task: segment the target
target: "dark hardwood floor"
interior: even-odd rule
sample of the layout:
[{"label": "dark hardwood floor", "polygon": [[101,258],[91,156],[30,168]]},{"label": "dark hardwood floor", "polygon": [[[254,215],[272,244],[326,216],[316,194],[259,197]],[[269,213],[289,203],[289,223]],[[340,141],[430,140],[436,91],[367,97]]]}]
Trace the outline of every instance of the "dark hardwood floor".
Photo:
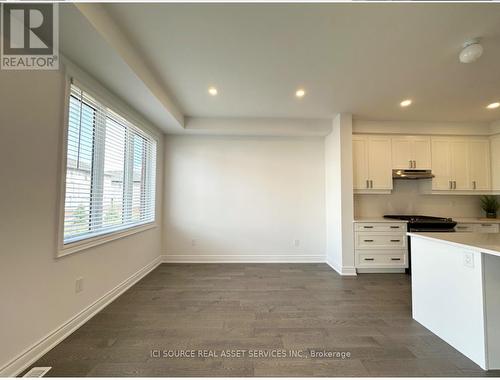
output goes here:
[{"label": "dark hardwood floor", "polygon": [[[98,314],[37,362],[34,366],[53,366],[47,376],[490,376],[500,376],[500,371],[483,372],[478,366],[416,322],[411,319],[410,279],[405,274],[365,274],[354,277],[341,277],[325,264],[163,264]],[[194,358],[156,358],[153,350],[187,350],[213,350],[220,357],[203,357],[196,352]],[[310,358],[311,350],[350,353],[350,358]],[[221,350],[248,350],[242,358],[222,358]],[[249,357],[280,352],[287,357],[270,359]],[[309,357],[292,358],[289,351],[301,352]]]}]

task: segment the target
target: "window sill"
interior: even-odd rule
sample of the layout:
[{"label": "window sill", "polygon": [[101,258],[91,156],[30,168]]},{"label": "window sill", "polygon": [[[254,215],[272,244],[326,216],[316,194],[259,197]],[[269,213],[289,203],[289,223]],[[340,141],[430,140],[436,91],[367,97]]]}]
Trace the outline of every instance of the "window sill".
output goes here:
[{"label": "window sill", "polygon": [[112,232],[105,235],[94,237],[71,243],[66,244],[60,246],[57,253],[56,258],[60,258],[81,251],[94,247],[116,240],[135,234],[149,230],[158,227],[156,223],[152,222],[147,224],[131,227],[127,229],[119,231]]}]

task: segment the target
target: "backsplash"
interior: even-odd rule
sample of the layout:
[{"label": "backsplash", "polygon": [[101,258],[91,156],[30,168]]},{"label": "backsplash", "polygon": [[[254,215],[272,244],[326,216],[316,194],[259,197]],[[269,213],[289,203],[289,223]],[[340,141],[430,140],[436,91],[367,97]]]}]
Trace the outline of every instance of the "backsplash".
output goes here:
[{"label": "backsplash", "polygon": [[354,194],[354,214],[356,218],[365,217],[380,217],[386,214],[414,214],[447,217],[474,217],[485,216],[480,206],[480,195],[426,195],[419,193],[419,185],[414,181],[406,181],[398,180],[394,182],[394,188],[392,194],[375,195],[377,194]]}]

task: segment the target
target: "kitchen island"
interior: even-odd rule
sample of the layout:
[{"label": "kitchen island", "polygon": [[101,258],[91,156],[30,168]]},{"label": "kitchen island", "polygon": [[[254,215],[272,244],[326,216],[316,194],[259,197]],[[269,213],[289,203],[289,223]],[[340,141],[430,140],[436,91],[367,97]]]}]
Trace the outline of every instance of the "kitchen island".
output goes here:
[{"label": "kitchen island", "polygon": [[500,234],[458,233],[407,233],[411,237],[412,255],[412,308],[413,318],[472,360],[484,369],[500,369]]}]

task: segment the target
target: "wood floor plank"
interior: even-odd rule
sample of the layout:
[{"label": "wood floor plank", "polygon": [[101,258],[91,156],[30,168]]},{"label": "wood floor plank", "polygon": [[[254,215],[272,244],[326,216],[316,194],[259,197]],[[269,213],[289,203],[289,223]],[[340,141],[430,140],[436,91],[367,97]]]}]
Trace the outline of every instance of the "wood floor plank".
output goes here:
[{"label": "wood floor plank", "polygon": [[[156,269],[39,360],[34,366],[53,366],[48,376],[361,376],[499,376],[499,371],[486,372],[411,318],[411,299],[410,278],[404,274],[365,274],[354,277],[341,277],[325,264],[163,264]],[[218,356],[197,355],[191,358],[157,357],[152,351],[159,353],[186,350],[213,350]],[[349,357],[324,358],[312,357],[311,350],[349,353]],[[246,350],[245,356],[238,358],[221,357],[221,351],[232,350]],[[287,353],[284,358],[269,358],[263,354],[278,351]],[[291,357],[296,354],[300,351],[301,357]]]}]

